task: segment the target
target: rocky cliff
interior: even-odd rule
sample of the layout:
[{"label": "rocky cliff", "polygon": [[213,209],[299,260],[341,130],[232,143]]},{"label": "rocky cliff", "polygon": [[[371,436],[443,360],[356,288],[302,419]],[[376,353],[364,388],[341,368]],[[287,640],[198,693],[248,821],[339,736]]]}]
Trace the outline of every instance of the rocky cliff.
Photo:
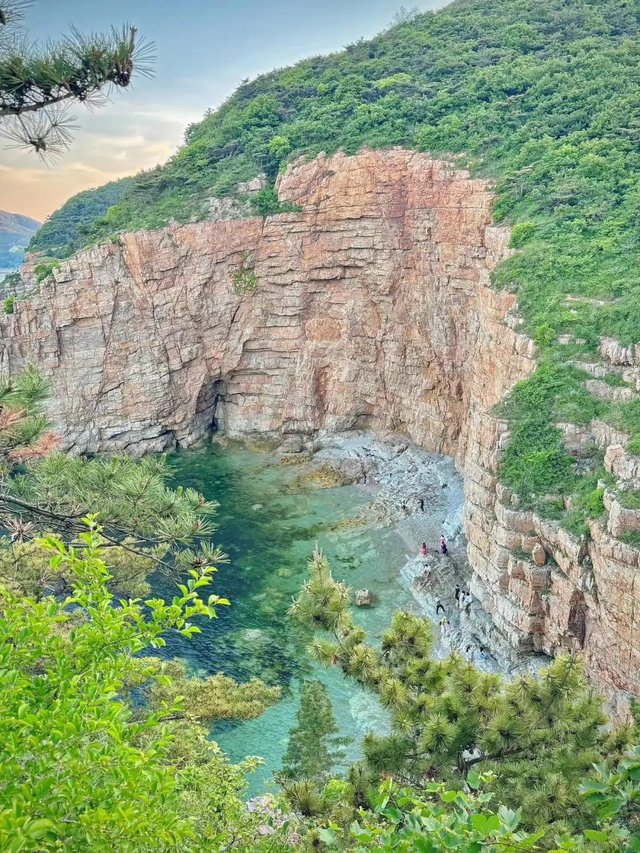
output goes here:
[{"label": "rocky cliff", "polygon": [[[73,257],[40,286],[40,296],[18,305],[15,315],[4,319],[0,357],[3,372],[17,371],[28,361],[37,363],[53,382],[51,416],[73,452],[121,450],[139,453],[194,443],[215,426],[231,435],[273,437],[287,441],[311,440],[322,431],[366,430],[404,434],[426,448],[452,455],[466,478],[466,526],[476,594],[514,645],[551,652],[569,647],[583,655],[592,674],[611,688],[640,692],[639,644],[634,606],[638,554],[595,523],[588,544],[518,508],[516,498],[498,484],[497,471],[508,428],[492,411],[514,384],[534,370],[534,343],[518,332],[514,296],[490,289],[490,272],[508,251],[508,232],[491,224],[492,195],[486,183],[422,154],[393,150],[317,159],[291,167],[279,182],[280,197],[298,210],[272,217],[204,223],[131,234]],[[615,436],[604,436],[602,445],[615,444]],[[622,448],[614,463],[625,464]]]}]

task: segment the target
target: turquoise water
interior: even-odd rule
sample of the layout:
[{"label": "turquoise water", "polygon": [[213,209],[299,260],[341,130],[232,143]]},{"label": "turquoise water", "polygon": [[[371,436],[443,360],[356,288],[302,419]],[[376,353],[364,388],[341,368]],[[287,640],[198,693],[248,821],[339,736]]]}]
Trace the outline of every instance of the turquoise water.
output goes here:
[{"label": "turquoise water", "polygon": [[[353,516],[369,500],[365,490],[356,486],[322,489],[298,482],[300,467],[278,465],[274,454],[233,448],[222,450],[214,446],[201,451],[180,452],[171,459],[177,482],[193,487],[220,503],[214,540],[228,555],[231,563],[221,566],[215,577],[214,592],[230,599],[232,606],[219,608],[218,619],[201,623],[202,632],[189,641],[177,635],[169,637],[165,654],[187,659],[194,674],[207,675],[221,671],[241,681],[256,676],[283,689],[283,699],[257,720],[239,723],[216,723],[212,735],[234,762],[252,754],[262,756],[266,763],[251,777],[251,795],[269,789],[272,774],[279,769],[296,713],[301,678],[317,677],[325,684],[332,701],[341,736],[352,738],[347,757],[351,762],[359,756],[358,743],[367,730],[385,730],[386,717],[372,696],[345,680],[337,670],[318,668],[305,651],[310,638],[286,613],[306,576],[307,563],[317,543],[328,556],[335,576],[353,588],[369,587],[378,595],[380,603],[374,608],[357,610],[358,618],[375,639],[387,625],[394,610],[404,607],[414,609],[413,599],[400,583],[399,572],[407,549],[394,531],[358,528],[331,529]],[[173,581],[163,576],[154,577],[154,592],[166,597],[173,594]]]}]

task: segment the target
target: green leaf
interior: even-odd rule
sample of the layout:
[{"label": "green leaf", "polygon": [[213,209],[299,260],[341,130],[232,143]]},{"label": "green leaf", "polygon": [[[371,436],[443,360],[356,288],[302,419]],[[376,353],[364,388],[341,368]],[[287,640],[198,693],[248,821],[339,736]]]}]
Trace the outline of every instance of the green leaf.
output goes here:
[{"label": "green leaf", "polygon": [[334,831],[329,828],[324,827],[318,829],[318,835],[321,841],[325,844],[329,846],[334,845],[337,841],[337,837]]},{"label": "green leaf", "polygon": [[480,786],[480,778],[477,772],[472,770],[468,773],[466,781],[469,787],[473,790],[477,790]]}]

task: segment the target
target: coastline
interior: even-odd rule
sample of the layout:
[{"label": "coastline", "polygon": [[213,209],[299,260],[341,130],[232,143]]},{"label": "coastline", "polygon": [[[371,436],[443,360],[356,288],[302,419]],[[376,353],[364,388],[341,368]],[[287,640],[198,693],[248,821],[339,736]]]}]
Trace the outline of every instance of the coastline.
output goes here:
[{"label": "coastline", "polygon": [[[434,655],[441,659],[457,651],[483,671],[512,677],[525,673],[536,673],[552,661],[547,655],[518,653],[501,633],[477,600],[472,599],[469,607],[461,610],[456,604],[454,591],[457,583],[462,592],[469,589],[472,571],[467,558],[463,521],[464,496],[463,480],[451,458],[427,451],[401,437],[378,439],[365,433],[320,437],[310,458],[311,469],[329,466],[347,483],[359,485],[368,497],[368,502],[357,515],[366,526],[392,529],[403,541],[407,549],[406,562],[398,569],[402,582],[417,604],[417,612],[434,624]],[[439,537],[445,535],[449,554],[445,557],[439,553]],[[439,624],[442,617],[450,622],[449,636],[442,636]],[[423,541],[427,546],[427,556],[423,557],[419,552]],[[435,611],[439,600],[444,607],[444,613]],[[375,597],[382,592],[372,588]]]}]

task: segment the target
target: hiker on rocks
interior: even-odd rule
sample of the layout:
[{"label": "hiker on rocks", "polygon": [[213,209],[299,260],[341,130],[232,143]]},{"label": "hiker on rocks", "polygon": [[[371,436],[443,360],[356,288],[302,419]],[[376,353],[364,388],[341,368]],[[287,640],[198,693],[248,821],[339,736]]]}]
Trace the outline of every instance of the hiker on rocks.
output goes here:
[{"label": "hiker on rocks", "polygon": [[420,549],[420,553],[423,558],[427,556],[427,549],[426,542],[423,542],[421,547]]},{"label": "hiker on rocks", "polygon": [[423,498],[420,498],[419,501],[420,511],[422,512],[426,511],[424,509],[424,503],[425,503]]},{"label": "hiker on rocks", "polygon": [[440,599],[438,597],[436,600],[436,616],[438,616],[440,612],[445,613],[445,609]]},{"label": "hiker on rocks", "polygon": [[473,601],[473,597],[469,591],[465,592],[464,608],[467,615],[470,613],[470,608]]},{"label": "hiker on rocks", "polygon": [[459,601],[461,593],[461,590],[459,584],[456,584],[454,592],[454,595],[456,606],[459,606]]},{"label": "hiker on rocks", "polygon": [[474,657],[474,652],[472,644],[468,644],[465,649],[464,656],[465,660],[469,663],[473,663]]},{"label": "hiker on rocks", "polygon": [[444,640],[447,620],[444,617],[439,621],[441,639]]},{"label": "hiker on rocks", "polygon": [[479,650],[479,654],[478,656],[480,661],[486,661],[488,660],[488,656],[485,648],[481,645]]},{"label": "hiker on rocks", "polygon": [[444,631],[446,639],[447,638],[451,638],[452,628],[451,624],[449,620],[447,620],[445,624]]},{"label": "hiker on rocks", "polygon": [[466,591],[462,590],[461,589],[458,599],[457,604],[459,608],[461,611],[463,610],[465,605]]},{"label": "hiker on rocks", "polygon": [[439,543],[440,547],[440,551],[442,555],[446,556],[448,555],[448,551],[447,542],[445,536],[442,534],[440,537]]}]

